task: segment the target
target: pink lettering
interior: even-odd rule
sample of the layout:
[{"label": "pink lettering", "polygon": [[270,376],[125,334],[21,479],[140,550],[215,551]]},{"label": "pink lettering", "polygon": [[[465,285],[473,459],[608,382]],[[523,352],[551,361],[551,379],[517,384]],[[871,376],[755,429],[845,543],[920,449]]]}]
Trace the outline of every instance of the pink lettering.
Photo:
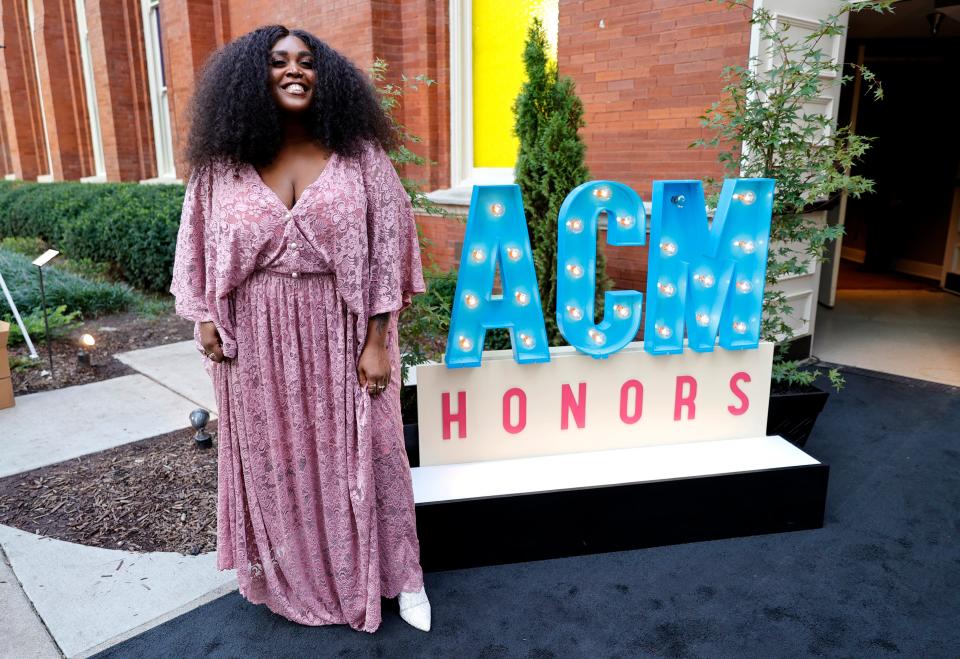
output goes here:
[{"label": "pink lettering", "polygon": [[[674,421],[681,421],[681,408],[687,407],[687,420],[693,420],[695,417],[695,400],[697,393],[697,381],[693,376],[681,375],[676,378]],[[683,392],[686,386],[686,393]]]},{"label": "pink lettering", "polygon": [[750,403],[748,397],[739,386],[739,382],[751,383],[751,378],[749,374],[741,371],[734,374],[730,380],[729,385],[732,392],[740,402],[739,406],[730,405],[727,408],[731,415],[738,416],[745,414],[749,409]]},{"label": "pink lettering", "polygon": [[585,425],[586,401],[586,392],[587,386],[585,382],[578,383],[578,395],[575,400],[573,392],[569,384],[563,384],[561,394],[561,429],[566,431],[569,427],[569,418],[571,413],[578,429],[582,429]]},{"label": "pink lettering", "polygon": [[458,426],[458,435],[459,439],[466,439],[466,391],[459,391],[457,394],[457,412],[453,413],[451,409],[449,392],[443,392],[441,398],[442,409],[441,413],[443,429],[443,440],[449,440],[451,437],[451,427],[452,423],[456,422]]},{"label": "pink lettering", "polygon": [[[503,413],[502,422],[505,431],[512,434],[516,434],[520,432],[525,428],[526,422],[526,397],[525,393],[522,389],[514,387],[506,391],[503,397]],[[516,423],[512,423],[511,402],[515,397],[518,402],[518,418]]]},{"label": "pink lettering", "polygon": [[[623,422],[627,424],[632,424],[637,422],[642,417],[643,397],[643,385],[636,379],[626,380],[621,388],[620,395],[620,417]],[[629,395],[632,390],[634,392],[633,411],[629,411]]]}]

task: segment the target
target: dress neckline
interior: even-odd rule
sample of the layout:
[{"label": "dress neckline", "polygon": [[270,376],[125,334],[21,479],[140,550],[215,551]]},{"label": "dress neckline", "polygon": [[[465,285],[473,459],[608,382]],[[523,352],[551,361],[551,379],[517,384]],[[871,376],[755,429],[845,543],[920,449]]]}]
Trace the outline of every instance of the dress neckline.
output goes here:
[{"label": "dress neckline", "polygon": [[252,163],[248,163],[259,185],[266,189],[274,201],[287,212],[293,212],[311,189],[319,183],[324,178],[334,161],[338,156],[337,152],[333,151],[327,161],[323,169],[314,181],[304,188],[292,207],[287,207],[273,188],[266,184],[259,172]]}]

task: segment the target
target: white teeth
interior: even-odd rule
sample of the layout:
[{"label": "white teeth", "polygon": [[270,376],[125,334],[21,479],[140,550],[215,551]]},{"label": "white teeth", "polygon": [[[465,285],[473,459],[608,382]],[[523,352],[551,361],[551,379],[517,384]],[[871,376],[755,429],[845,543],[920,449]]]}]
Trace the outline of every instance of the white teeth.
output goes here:
[{"label": "white teeth", "polygon": [[295,83],[289,85],[285,88],[287,92],[294,94],[305,94],[305,89],[302,85]]}]

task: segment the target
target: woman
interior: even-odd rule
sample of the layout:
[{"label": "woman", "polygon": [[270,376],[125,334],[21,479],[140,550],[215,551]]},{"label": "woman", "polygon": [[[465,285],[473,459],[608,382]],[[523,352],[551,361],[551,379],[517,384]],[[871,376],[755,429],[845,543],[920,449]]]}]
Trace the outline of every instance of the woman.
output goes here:
[{"label": "woman", "polygon": [[419,629],[430,630],[430,612],[420,568],[410,473],[402,437],[396,315],[424,287],[411,203],[385,151],[395,146],[396,135],[367,78],[341,55],[307,32],[269,25],[236,39],[209,59],[195,93],[188,154],[191,168],[178,238],[172,285],[178,315],[196,321],[196,338],[215,388],[219,415],[217,569],[237,569],[240,593],[291,620],[306,625],[342,624],[373,633],[381,623],[380,597],[399,597],[402,618]]}]

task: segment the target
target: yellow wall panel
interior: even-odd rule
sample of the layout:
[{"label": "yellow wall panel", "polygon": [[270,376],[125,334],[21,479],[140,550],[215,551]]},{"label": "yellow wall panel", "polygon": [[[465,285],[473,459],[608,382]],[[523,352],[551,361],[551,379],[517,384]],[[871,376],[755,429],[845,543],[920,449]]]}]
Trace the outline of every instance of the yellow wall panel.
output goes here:
[{"label": "yellow wall panel", "polygon": [[555,55],[557,26],[557,0],[473,0],[472,7],[473,137],[475,167],[513,168],[519,144],[513,132],[514,119],[512,109],[513,103],[525,79],[522,56],[527,30],[532,17],[539,16],[543,21]]}]

